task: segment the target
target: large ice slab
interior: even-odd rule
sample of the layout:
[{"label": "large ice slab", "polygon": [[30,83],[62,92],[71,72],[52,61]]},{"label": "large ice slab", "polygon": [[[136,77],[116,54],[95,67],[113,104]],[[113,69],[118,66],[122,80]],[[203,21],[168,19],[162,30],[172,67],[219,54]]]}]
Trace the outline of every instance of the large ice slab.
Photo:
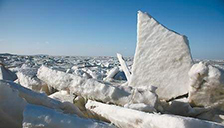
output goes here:
[{"label": "large ice slab", "polygon": [[65,128],[114,128],[116,127],[110,124],[99,122],[92,120],[88,119],[80,118],[74,115],[63,114],[63,113],[45,107],[34,105],[30,105],[30,104],[26,106],[26,107],[23,114],[24,117],[23,122],[23,128]]},{"label": "large ice slab", "polygon": [[138,13],[137,42],[137,45],[133,65],[131,79],[129,85],[132,86],[147,86],[152,85],[158,87],[157,92],[160,99],[170,99],[187,93],[189,84],[188,77],[188,72],[192,64],[192,60],[187,38],[186,37],[168,29],[162,25],[149,15],[146,13],[142,13],[140,10]]},{"label": "large ice slab", "polygon": [[164,114],[163,115],[159,114],[151,114],[138,111],[112,105],[109,105],[101,103],[95,101],[91,101],[89,100],[86,105],[86,108],[104,117],[120,128],[223,128],[224,126],[220,124],[212,122],[197,119],[172,115]]},{"label": "large ice slab", "polygon": [[0,85],[8,86],[14,90],[18,91],[18,95],[22,98],[24,98],[28,103],[38,105],[44,106],[50,108],[55,109],[59,111],[63,111],[65,113],[76,114],[80,116],[82,116],[79,111],[78,111],[72,107],[70,107],[66,104],[63,103],[59,101],[48,97],[46,94],[35,92],[20,85],[13,82],[9,81],[0,80]]},{"label": "large ice slab", "polygon": [[157,95],[154,93],[152,88],[135,88],[124,86],[117,86],[106,83],[101,82],[94,79],[86,79],[78,76],[55,70],[49,68],[45,66],[41,66],[38,71],[38,75],[37,73],[38,78],[42,80],[50,86],[51,86],[59,90],[67,90],[71,93],[81,96],[87,99],[90,99],[100,101],[106,103],[111,103],[119,105],[124,105],[128,103],[142,103],[149,104],[154,107],[157,103]]},{"label": "large ice slab", "polygon": [[19,92],[16,90],[7,85],[9,83],[5,82],[0,82],[0,127],[3,128],[21,128],[22,126],[23,115],[23,111],[27,103],[24,99],[19,96]]}]

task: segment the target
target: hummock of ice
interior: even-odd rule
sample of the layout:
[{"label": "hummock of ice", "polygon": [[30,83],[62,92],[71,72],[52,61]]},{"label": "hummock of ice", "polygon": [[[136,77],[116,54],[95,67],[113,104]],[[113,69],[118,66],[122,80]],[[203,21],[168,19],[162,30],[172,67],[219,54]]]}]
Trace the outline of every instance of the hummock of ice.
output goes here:
[{"label": "hummock of ice", "polygon": [[192,64],[192,61],[187,38],[166,28],[146,13],[139,11],[138,14],[137,42],[136,52],[135,53],[132,71],[131,79],[129,85],[135,87],[152,85],[158,87],[157,92],[160,99],[165,99],[167,100],[182,95],[186,94],[188,92],[189,84],[188,72]]}]

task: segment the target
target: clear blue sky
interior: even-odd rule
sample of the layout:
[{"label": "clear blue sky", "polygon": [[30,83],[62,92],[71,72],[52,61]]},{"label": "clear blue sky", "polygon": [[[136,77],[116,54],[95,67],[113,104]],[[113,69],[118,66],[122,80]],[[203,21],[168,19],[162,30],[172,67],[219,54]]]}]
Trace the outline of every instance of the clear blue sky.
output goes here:
[{"label": "clear blue sky", "polygon": [[164,25],[169,28],[188,37],[193,58],[208,59],[224,59],[224,0],[63,0],[0,0],[0,53],[35,54],[66,55],[102,56],[115,56],[118,51],[125,56],[133,56],[135,51],[136,42],[137,12],[139,10],[147,12]]}]

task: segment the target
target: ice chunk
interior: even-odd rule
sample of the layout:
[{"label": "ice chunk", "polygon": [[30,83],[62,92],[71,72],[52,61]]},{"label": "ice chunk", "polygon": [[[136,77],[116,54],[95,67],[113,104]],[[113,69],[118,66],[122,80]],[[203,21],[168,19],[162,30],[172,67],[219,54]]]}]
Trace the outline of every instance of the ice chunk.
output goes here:
[{"label": "ice chunk", "polygon": [[214,108],[216,109],[212,109],[208,111],[198,115],[196,118],[202,119],[205,120],[213,121],[218,123],[222,123],[224,126],[224,112],[219,109],[221,108]]},{"label": "ice chunk", "polygon": [[164,110],[163,112],[165,113],[178,115],[185,116],[195,117],[198,116],[198,115],[208,111],[208,109],[204,108],[196,108],[198,107],[192,108],[188,102],[188,99],[186,98],[182,98],[184,99],[176,99],[172,101],[171,101],[165,106],[164,104],[162,105]]},{"label": "ice chunk", "polygon": [[86,99],[80,96],[77,96],[74,100],[75,107],[76,106],[79,108],[86,118],[91,118],[103,121],[110,122],[104,118],[101,117],[96,114],[95,114],[91,112],[87,109],[86,110],[85,105],[88,99]]},{"label": "ice chunk", "polygon": [[168,29],[159,23],[153,18],[146,13],[139,11],[138,14],[137,40],[137,45],[133,65],[131,79],[129,83],[130,86],[147,86],[152,85],[158,87],[157,92],[160,99],[165,99],[167,100],[187,93],[189,87],[188,72],[192,64],[192,60],[188,43],[187,37],[186,37]]},{"label": "ice chunk", "polygon": [[137,103],[141,102],[144,103],[149,104],[154,107],[155,105],[156,107],[157,99],[157,95],[151,90],[149,88],[145,89],[134,88],[125,86],[117,86],[106,83],[101,82],[93,79],[85,79],[71,74],[67,74],[63,72],[59,71],[53,70],[44,66],[43,66],[39,68],[38,73],[38,77],[49,85],[59,90],[66,90],[71,91],[69,92],[83,97],[87,99],[91,99],[101,101],[107,103],[111,103],[115,104],[122,105],[122,106],[128,103]]},{"label": "ice chunk", "polygon": [[79,95],[88,99],[92,99],[99,100],[105,102],[109,102],[122,105],[126,104],[128,102],[131,95],[131,88],[127,87],[127,88],[118,87],[108,84],[97,81],[93,79],[85,79],[71,74],[67,74],[63,72],[59,71],[53,70],[44,66],[43,66],[39,68],[38,73],[38,77],[49,85],[59,90],[69,90],[71,94],[72,93],[76,93],[74,94]]},{"label": "ice chunk", "polygon": [[[197,64],[195,64],[193,65],[189,72],[190,82],[189,102],[194,106],[200,106],[207,107],[212,106],[218,104],[224,104],[224,71],[220,69],[214,67],[201,62]],[[224,111],[224,106],[223,109]]]},{"label": "ice chunk", "polygon": [[138,111],[112,105],[109,105],[101,103],[95,101],[91,101],[89,100],[86,105],[86,108],[104,117],[109,120],[118,127],[123,128],[223,128],[224,126],[220,124],[212,122],[197,119],[172,115],[164,114],[163,115],[157,114],[151,114]]},{"label": "ice chunk", "polygon": [[87,128],[116,128],[113,125],[88,119],[80,118],[74,115],[70,115],[64,114],[55,110],[40,106],[34,105],[27,105],[24,111],[23,116],[24,116],[23,123],[23,128],[40,128],[38,127],[45,128]]},{"label": "ice chunk", "polygon": [[138,87],[140,88],[136,88],[133,90],[131,103],[135,103],[133,104],[139,103],[143,103],[149,105],[153,105],[150,107],[155,107],[155,105],[159,104],[157,103],[158,101],[158,96],[154,93],[155,89],[154,87],[140,87],[142,88]]},{"label": "ice chunk", "polygon": [[64,102],[68,102],[73,103],[73,100],[75,96],[73,94],[69,94],[67,91],[63,90],[56,92],[48,96],[49,97],[53,99],[60,100],[58,101]]},{"label": "ice chunk", "polygon": [[127,65],[123,58],[121,54],[117,53],[117,57],[119,61],[123,71],[124,71],[126,77],[129,82],[130,80],[130,75],[131,75]]},{"label": "ice chunk", "polygon": [[137,103],[135,104],[127,104],[123,106],[126,108],[128,108],[141,111],[146,112],[152,112],[150,113],[155,112],[156,112],[155,108],[149,105],[147,105],[143,103]]},{"label": "ice chunk", "polygon": [[48,94],[50,93],[46,84],[36,77],[36,75],[31,75],[26,73],[26,71],[22,70],[24,71],[21,71],[17,72],[18,79],[18,83],[25,87],[33,90],[38,92],[43,91],[47,93]]},{"label": "ice chunk", "polygon": [[48,96],[49,97],[53,99],[55,99],[62,102],[64,105],[66,109],[66,110],[70,110],[66,113],[74,113],[75,110],[75,114],[79,115],[80,117],[84,117],[83,113],[80,111],[78,107],[73,104],[73,101],[75,96],[72,94],[70,94],[66,91],[62,90],[58,92],[55,92],[55,93]]},{"label": "ice chunk", "polygon": [[194,64],[189,72],[190,82],[189,101],[192,106],[196,106],[201,107],[208,109],[208,111],[197,116],[197,118],[199,118],[213,121],[223,123],[224,125],[224,119],[220,117],[224,114],[224,71],[221,69],[219,69],[205,63],[199,62],[201,63]]},{"label": "ice chunk", "polygon": [[9,86],[7,85],[10,83],[0,81],[0,127],[3,128],[21,128],[22,126],[23,115],[23,111],[27,103],[23,98],[19,97],[19,94],[17,90],[12,88]]},{"label": "ice chunk", "polygon": [[54,109],[57,109],[58,111],[62,111],[66,113],[70,113],[79,115],[79,112],[74,109],[70,107],[67,107],[67,105],[62,103],[62,102],[56,100],[48,97],[46,94],[42,93],[35,92],[20,85],[9,81],[0,80],[0,84],[9,86],[11,88],[14,90],[17,90],[19,92],[19,96],[25,99],[28,103],[38,105],[40,105]]},{"label": "ice chunk", "polygon": [[0,63],[0,79],[13,81],[17,79],[17,78],[16,74],[12,72],[6,68],[2,65]]}]

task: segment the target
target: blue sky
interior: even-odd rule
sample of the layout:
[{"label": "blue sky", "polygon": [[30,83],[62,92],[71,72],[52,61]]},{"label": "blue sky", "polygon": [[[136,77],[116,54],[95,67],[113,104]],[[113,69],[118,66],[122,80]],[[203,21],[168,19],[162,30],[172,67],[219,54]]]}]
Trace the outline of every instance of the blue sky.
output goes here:
[{"label": "blue sky", "polygon": [[67,55],[100,56],[116,56],[117,51],[125,56],[133,56],[135,51],[136,41],[137,15],[137,11],[140,10],[148,13],[165,26],[175,31],[188,37],[193,58],[208,59],[224,59],[224,0],[63,0],[0,0],[0,53],[33,54]]}]

